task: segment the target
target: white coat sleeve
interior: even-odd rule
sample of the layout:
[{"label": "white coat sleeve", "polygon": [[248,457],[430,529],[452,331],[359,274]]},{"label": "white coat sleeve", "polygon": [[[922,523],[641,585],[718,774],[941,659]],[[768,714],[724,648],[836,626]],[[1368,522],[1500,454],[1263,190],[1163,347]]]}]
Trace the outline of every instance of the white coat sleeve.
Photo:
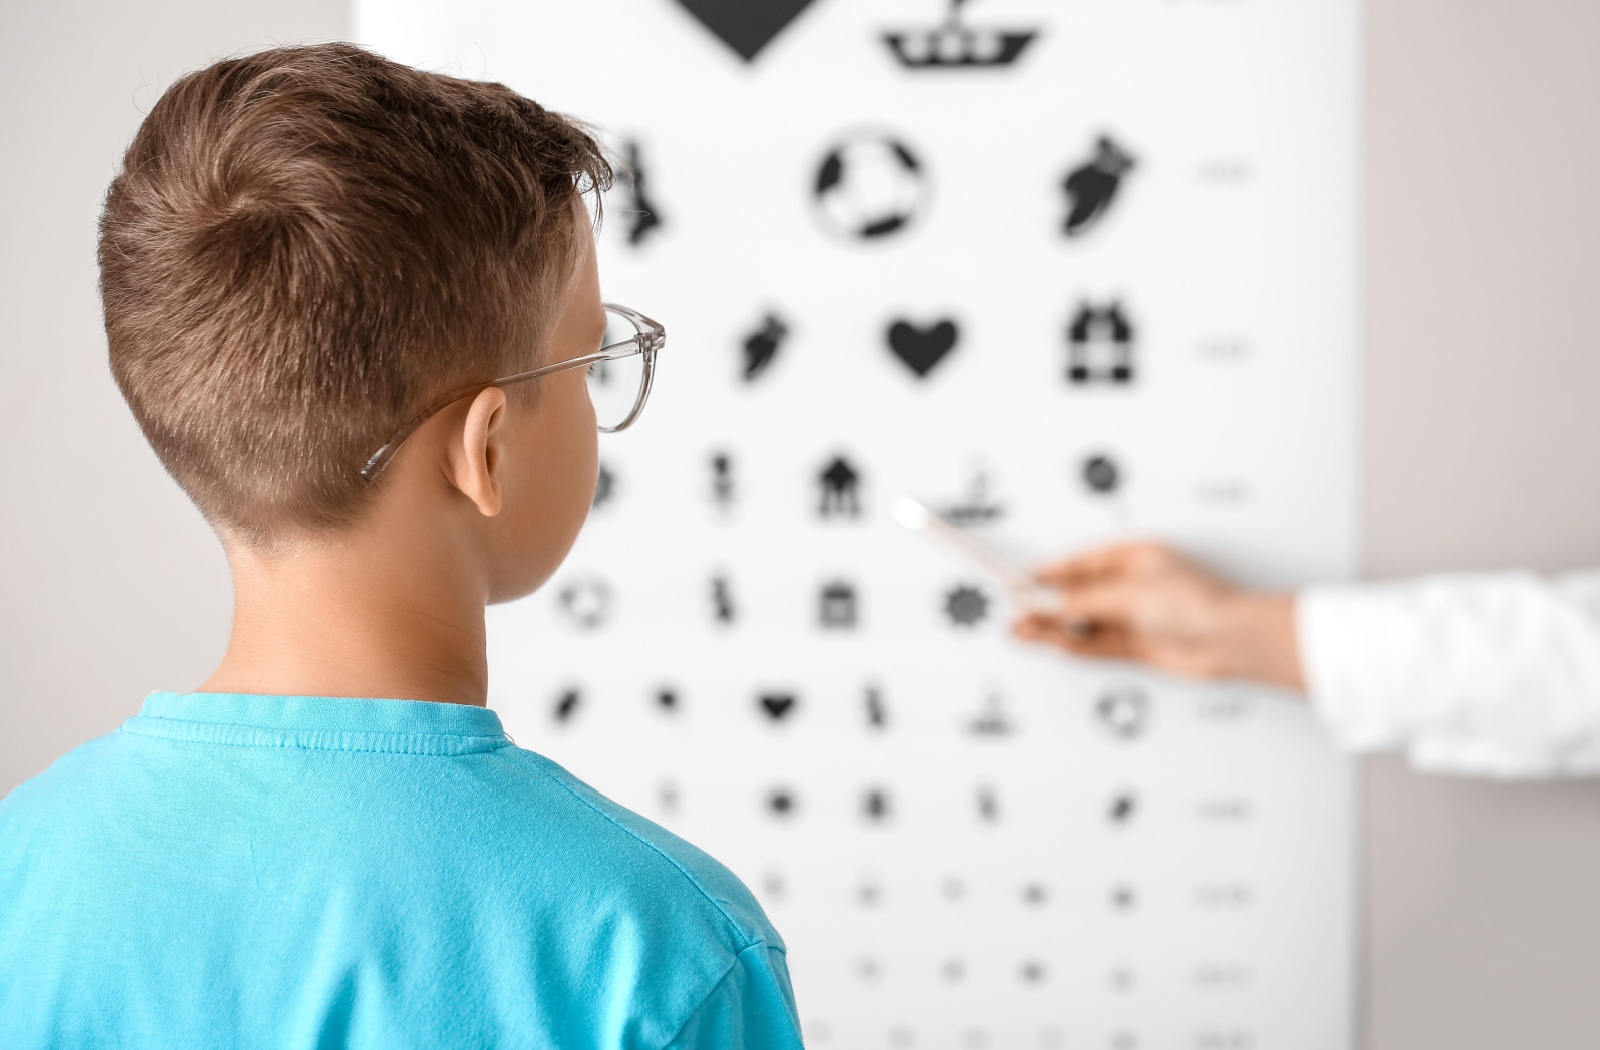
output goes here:
[{"label": "white coat sleeve", "polygon": [[1549,578],[1527,573],[1442,576],[1404,582],[1313,587],[1301,592],[1296,608],[1299,643],[1312,706],[1337,739],[1353,749],[1403,748],[1417,768],[1462,774],[1525,777],[1600,773],[1600,571]]}]

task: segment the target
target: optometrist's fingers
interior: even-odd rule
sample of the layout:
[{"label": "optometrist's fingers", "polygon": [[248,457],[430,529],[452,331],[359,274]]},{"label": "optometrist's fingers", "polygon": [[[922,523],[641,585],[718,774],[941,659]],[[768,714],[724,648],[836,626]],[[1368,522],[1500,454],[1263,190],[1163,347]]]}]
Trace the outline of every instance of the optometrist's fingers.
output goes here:
[{"label": "optometrist's fingers", "polygon": [[1039,582],[1054,587],[1071,587],[1087,583],[1150,572],[1176,560],[1178,556],[1164,545],[1150,541],[1134,541],[1115,544],[1072,555],[1040,567],[1034,575]]},{"label": "optometrist's fingers", "polygon": [[1134,659],[1135,651],[1132,634],[1123,629],[1112,626],[1089,626],[1085,628],[1076,628],[1050,614],[1026,614],[1013,624],[1013,634],[1021,640],[1052,646],[1073,655],[1101,659]]}]

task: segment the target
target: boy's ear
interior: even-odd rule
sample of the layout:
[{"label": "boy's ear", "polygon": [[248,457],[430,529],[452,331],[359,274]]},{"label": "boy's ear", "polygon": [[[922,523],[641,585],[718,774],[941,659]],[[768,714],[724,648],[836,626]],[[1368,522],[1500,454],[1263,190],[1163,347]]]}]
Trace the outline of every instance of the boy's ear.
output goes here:
[{"label": "boy's ear", "polygon": [[501,472],[504,449],[501,430],[506,419],[506,395],[500,388],[491,387],[478,393],[470,403],[458,435],[450,444],[449,467],[454,485],[474,503],[485,517],[497,516],[502,508]]}]

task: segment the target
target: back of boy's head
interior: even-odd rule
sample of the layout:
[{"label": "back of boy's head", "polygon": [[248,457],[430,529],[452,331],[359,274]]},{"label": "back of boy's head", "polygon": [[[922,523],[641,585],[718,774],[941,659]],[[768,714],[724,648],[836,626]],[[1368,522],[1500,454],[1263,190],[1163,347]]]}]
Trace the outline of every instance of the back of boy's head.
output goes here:
[{"label": "back of boy's head", "polygon": [[212,523],[243,543],[265,546],[292,534],[340,528],[357,520],[376,489],[358,476],[368,456],[425,403],[455,387],[534,367],[583,243],[578,195],[607,185],[612,174],[596,142],[582,128],[502,86],[416,71],[345,43],[275,49],[215,64],[173,84],[145,119],[108,194],[100,229],[101,284],[112,371],[138,422],[164,465]]}]

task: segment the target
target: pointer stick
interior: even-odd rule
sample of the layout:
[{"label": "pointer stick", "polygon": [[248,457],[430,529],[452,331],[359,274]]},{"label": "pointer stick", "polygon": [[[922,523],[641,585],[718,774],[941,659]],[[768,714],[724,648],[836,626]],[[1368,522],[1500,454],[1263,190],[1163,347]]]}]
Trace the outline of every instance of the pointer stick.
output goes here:
[{"label": "pointer stick", "polygon": [[929,536],[947,545],[1003,583],[1023,606],[1040,607],[1050,602],[1048,592],[1029,575],[990,547],[963,530],[953,525],[918,501],[903,495],[895,503],[892,513],[896,521],[909,530]]}]

